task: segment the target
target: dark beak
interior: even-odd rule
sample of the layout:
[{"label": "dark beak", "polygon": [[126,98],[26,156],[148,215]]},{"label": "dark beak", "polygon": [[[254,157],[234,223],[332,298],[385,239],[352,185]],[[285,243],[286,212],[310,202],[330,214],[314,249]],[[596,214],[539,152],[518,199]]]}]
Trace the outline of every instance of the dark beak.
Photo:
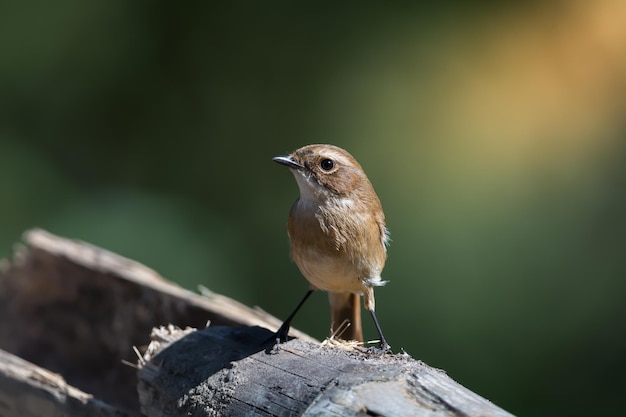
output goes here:
[{"label": "dark beak", "polygon": [[290,168],[297,169],[304,169],[305,167],[301,164],[297,162],[290,156],[278,156],[271,159],[273,160],[273,161],[286,166]]}]

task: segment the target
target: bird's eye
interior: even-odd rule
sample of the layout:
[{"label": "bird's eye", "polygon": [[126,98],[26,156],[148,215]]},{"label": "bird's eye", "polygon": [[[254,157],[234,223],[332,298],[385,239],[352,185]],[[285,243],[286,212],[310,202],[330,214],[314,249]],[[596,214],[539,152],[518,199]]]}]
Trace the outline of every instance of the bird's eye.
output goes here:
[{"label": "bird's eye", "polygon": [[320,166],[321,168],[326,171],[330,171],[334,167],[334,163],[333,160],[329,159],[323,159],[322,161],[321,159]]}]

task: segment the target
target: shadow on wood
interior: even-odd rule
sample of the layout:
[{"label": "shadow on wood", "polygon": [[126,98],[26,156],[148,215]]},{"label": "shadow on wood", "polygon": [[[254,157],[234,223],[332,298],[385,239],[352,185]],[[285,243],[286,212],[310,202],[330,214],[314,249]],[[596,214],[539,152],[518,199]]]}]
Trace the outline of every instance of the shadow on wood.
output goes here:
[{"label": "shadow on wood", "polygon": [[[25,233],[25,246],[18,247],[12,259],[0,264],[0,415],[25,417],[45,415],[87,416],[139,416],[143,412],[150,416],[189,415],[320,415],[511,416],[453,381],[443,373],[405,355],[373,355],[367,351],[322,347],[310,337],[296,330],[290,334],[299,337],[270,352],[266,343],[281,322],[268,314],[217,294],[200,296],[171,283],[141,264],[85,243],[61,238],[40,230]],[[139,372],[121,361],[136,361],[132,346],[143,346]],[[212,327],[198,331],[192,328],[181,330],[176,326],[203,328],[209,319]]]},{"label": "shadow on wood", "polygon": [[432,368],[406,354],[389,355],[376,350],[358,349],[345,350],[295,339],[268,351],[266,342],[273,334],[265,328],[251,327],[245,328],[212,326],[200,331],[165,328],[155,329],[152,336],[154,341],[146,355],[146,362],[139,371],[139,389],[142,412],[149,416],[212,416],[216,415],[231,416],[251,415],[272,416],[460,416],[511,417],[508,413],[453,381],[443,371]]},{"label": "shadow on wood", "polygon": [[[169,282],[144,265],[83,242],[58,237],[41,230],[33,230],[24,234],[24,245],[19,245],[10,261],[3,261],[0,276],[0,348],[6,351],[0,358],[6,366],[4,376],[10,379],[19,377],[12,370],[17,356],[33,364],[29,375],[58,374],[58,380],[43,378],[45,387],[40,398],[57,397],[58,402],[80,391],[88,397],[76,396],[78,403],[92,396],[112,410],[139,416],[136,369],[121,363],[125,360],[135,363],[137,358],[131,347],[147,345],[153,327],[169,323],[179,326],[204,327],[209,319],[213,324],[241,326],[258,325],[275,329],[282,323],[267,313],[249,308],[229,298],[216,294],[200,296]],[[2,390],[8,386],[2,384],[0,391],[0,415],[6,417],[2,410],[12,407],[11,403],[24,404],[24,399]],[[52,415],[51,409],[39,410],[33,408],[30,414],[22,412],[16,415]],[[33,387],[29,376],[22,379],[17,385],[29,390]],[[69,415],[95,415],[91,407],[82,413]],[[303,333],[293,330],[292,334],[313,340]],[[64,414],[65,406],[60,403],[59,414]]]}]

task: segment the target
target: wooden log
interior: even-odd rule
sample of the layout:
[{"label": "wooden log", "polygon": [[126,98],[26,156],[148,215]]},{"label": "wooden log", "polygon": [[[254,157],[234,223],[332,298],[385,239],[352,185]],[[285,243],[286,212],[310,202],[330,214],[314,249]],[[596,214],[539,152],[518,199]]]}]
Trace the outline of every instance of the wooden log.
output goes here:
[{"label": "wooden log", "polygon": [[[0,264],[0,350],[0,404],[0,416],[61,415],[71,416],[208,415],[322,415],[511,416],[504,411],[454,382],[443,373],[405,355],[382,355],[358,348],[345,351],[332,346],[321,346],[313,339],[297,331],[291,333],[300,337],[272,350],[266,342],[281,323],[278,319],[219,295],[200,296],[169,282],[141,264],[85,243],[61,238],[38,229],[25,234],[24,241],[10,261]],[[120,362],[136,360],[131,347],[146,345],[151,329],[165,323],[173,325],[152,331],[152,340],[139,364],[139,371]],[[192,328],[204,328],[206,321],[213,323],[209,328],[197,331]]]},{"label": "wooden log", "polygon": [[151,417],[180,416],[239,416],[248,415],[271,416],[412,416],[420,417],[457,416],[512,417],[510,414],[455,382],[442,371],[415,360],[405,353],[394,355],[361,348],[347,350],[332,346],[325,346],[295,339],[272,349],[271,332],[259,327],[242,328],[215,326],[199,331],[192,329],[181,330],[171,327],[154,329],[152,336],[153,341],[145,355],[139,374],[139,393],[142,413]]},{"label": "wooden log", "polygon": [[[62,375],[63,385],[73,392],[82,392],[122,413],[139,416],[136,370],[121,361],[137,362],[132,347],[147,345],[152,327],[170,323],[180,326],[204,327],[207,321],[221,325],[242,326],[259,325],[276,330],[281,322],[263,311],[249,308],[230,298],[212,293],[200,296],[166,280],[154,271],[139,263],[83,242],[57,237],[40,229],[24,233],[24,244],[19,244],[11,260],[0,262],[0,348],[37,366],[40,370]],[[12,386],[29,392],[29,401],[34,400],[38,388],[41,401],[58,400],[56,412],[46,412],[39,415],[93,415],[93,408],[86,407],[81,414],[74,407],[72,413],[66,413],[67,407],[63,399],[69,397],[61,390],[51,397],[49,387],[32,386],[22,373],[6,373],[5,378],[14,379]],[[9,390],[9,383],[0,385],[0,416],[21,415],[5,412],[3,398],[15,398],[16,390]],[[15,369],[12,356],[1,355],[0,365]],[[291,334],[310,340],[315,340],[295,329]]]},{"label": "wooden log", "polygon": [[91,395],[67,384],[61,376],[39,367],[7,352],[0,350],[0,416],[5,417],[13,416],[26,417],[53,416],[75,416],[122,417],[128,415],[122,411],[104,402],[98,400]]}]

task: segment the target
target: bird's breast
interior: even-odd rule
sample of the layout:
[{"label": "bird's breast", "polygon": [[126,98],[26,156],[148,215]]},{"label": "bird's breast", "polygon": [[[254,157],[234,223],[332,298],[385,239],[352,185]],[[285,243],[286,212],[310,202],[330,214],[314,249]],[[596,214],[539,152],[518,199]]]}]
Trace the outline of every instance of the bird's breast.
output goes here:
[{"label": "bird's breast", "polygon": [[321,204],[301,199],[294,203],[289,217],[288,228],[291,244],[291,255],[301,272],[310,283],[317,288],[329,291],[338,291],[361,292],[370,280],[380,280],[380,275],[386,256],[385,248],[381,241],[379,227],[373,219],[355,209],[355,205],[345,201],[328,204]]}]

